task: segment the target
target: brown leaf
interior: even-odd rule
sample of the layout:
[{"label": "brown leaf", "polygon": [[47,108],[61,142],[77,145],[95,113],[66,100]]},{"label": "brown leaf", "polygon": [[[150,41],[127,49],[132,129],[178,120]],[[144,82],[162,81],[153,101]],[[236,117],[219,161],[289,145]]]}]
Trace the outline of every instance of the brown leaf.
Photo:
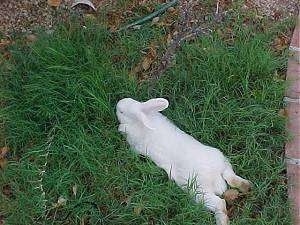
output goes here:
[{"label": "brown leaf", "polygon": [[146,57],[145,57],[142,63],[142,67],[145,71],[149,69],[152,63],[152,60],[150,58]]},{"label": "brown leaf", "polygon": [[33,34],[30,34],[26,36],[27,41],[31,42],[35,42],[37,40],[37,36]]},{"label": "brown leaf", "polygon": [[49,3],[47,4],[53,7],[57,7],[61,4],[62,0],[48,0],[47,2]]},{"label": "brown leaf", "polygon": [[6,147],[2,147],[0,150],[0,158],[4,158],[8,152],[9,151],[9,147],[5,146]]},{"label": "brown leaf", "polygon": [[12,197],[13,193],[10,185],[7,184],[2,187],[2,192],[5,196],[9,198]]},{"label": "brown leaf", "polygon": [[157,53],[155,48],[154,47],[150,47],[149,51],[148,52],[144,58],[142,62],[142,67],[144,70],[145,71],[149,69],[154,61],[156,57]]},{"label": "brown leaf", "polygon": [[0,168],[3,169],[5,168],[7,164],[7,160],[5,158],[1,158],[3,159],[0,159]]},{"label": "brown leaf", "polygon": [[0,215],[0,225],[5,225],[5,217],[2,215]]},{"label": "brown leaf", "polygon": [[173,7],[169,7],[167,10],[167,12],[172,13],[173,13],[177,10]]},{"label": "brown leaf", "polygon": [[98,208],[101,213],[105,215],[107,215],[109,212],[109,208],[105,205],[99,205]]},{"label": "brown leaf", "polygon": [[282,116],[283,117],[287,117],[287,112],[285,108],[283,108],[278,111],[278,115]]},{"label": "brown leaf", "polygon": [[277,51],[282,51],[288,47],[289,43],[289,38],[285,35],[282,34],[275,38],[272,44],[272,45],[276,52]]},{"label": "brown leaf", "polygon": [[2,147],[0,150],[0,168],[3,169],[4,169],[7,164],[7,161],[6,156],[9,150],[9,148],[5,146],[6,147]]},{"label": "brown leaf", "polygon": [[128,196],[124,197],[123,201],[121,203],[122,205],[126,205],[126,206],[130,205],[132,197],[131,196]]},{"label": "brown leaf", "polygon": [[134,214],[136,215],[140,215],[143,209],[143,206],[137,206],[135,207],[134,208]]},{"label": "brown leaf", "polygon": [[135,75],[141,72],[142,70],[141,65],[139,64],[137,65],[133,68],[131,70],[130,75],[134,76]]},{"label": "brown leaf", "polygon": [[5,60],[7,60],[11,59],[11,55],[12,56],[10,52],[7,51],[2,54],[2,55]]},{"label": "brown leaf", "polygon": [[167,40],[166,40],[168,45],[171,43],[172,39],[172,35],[170,34],[167,35]]},{"label": "brown leaf", "polygon": [[111,11],[107,13],[107,19],[109,30],[113,32],[116,31],[122,22],[124,18],[124,17],[121,12],[115,11]]},{"label": "brown leaf", "polygon": [[218,1],[219,3],[219,7],[223,9],[227,9],[228,8],[232,5],[233,1],[231,0],[220,0]]},{"label": "brown leaf", "polygon": [[3,49],[7,47],[11,44],[12,44],[12,41],[11,41],[7,39],[1,39],[0,42],[0,49]]},{"label": "brown leaf", "polygon": [[93,21],[97,18],[96,17],[94,14],[88,13],[86,14],[84,14],[84,18],[88,20]]}]

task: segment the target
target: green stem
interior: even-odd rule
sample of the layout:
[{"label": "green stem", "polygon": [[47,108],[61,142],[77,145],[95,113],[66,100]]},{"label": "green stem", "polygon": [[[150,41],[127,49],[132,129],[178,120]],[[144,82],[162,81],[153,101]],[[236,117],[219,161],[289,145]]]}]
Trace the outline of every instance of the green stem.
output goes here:
[{"label": "green stem", "polygon": [[145,17],[123,27],[118,30],[119,31],[121,31],[137,25],[139,25],[149,20],[150,20],[163,13],[169,8],[177,4],[178,2],[178,0],[172,0],[171,2],[167,3],[164,5],[158,10],[150,14]]}]

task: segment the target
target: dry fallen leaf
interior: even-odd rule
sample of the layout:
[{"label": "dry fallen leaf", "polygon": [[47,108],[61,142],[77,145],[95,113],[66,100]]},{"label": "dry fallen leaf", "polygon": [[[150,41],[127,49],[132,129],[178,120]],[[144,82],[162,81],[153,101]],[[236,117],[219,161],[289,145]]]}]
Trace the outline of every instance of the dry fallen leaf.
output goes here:
[{"label": "dry fallen leaf", "polygon": [[48,0],[48,5],[55,7],[58,7],[61,3],[62,0]]},{"label": "dry fallen leaf", "polygon": [[168,34],[167,37],[167,44],[169,45],[171,43],[172,39],[172,35],[170,34]]},{"label": "dry fallen leaf", "polygon": [[33,34],[30,34],[26,36],[26,39],[30,42],[35,42],[37,40],[37,36]]},{"label": "dry fallen leaf", "polygon": [[150,58],[146,57],[146,59],[145,57],[142,63],[142,67],[145,71],[149,69],[152,63],[152,60]]},{"label": "dry fallen leaf", "polygon": [[278,111],[278,115],[283,117],[287,117],[287,112],[285,108],[283,108]]},{"label": "dry fallen leaf", "polygon": [[12,56],[10,52],[7,51],[2,54],[3,59],[7,60],[11,59],[11,55]]},{"label": "dry fallen leaf", "polygon": [[157,55],[156,49],[154,47],[150,47],[149,51],[148,52],[144,58],[142,62],[142,66],[143,70],[146,70],[144,71],[148,70],[154,61]]},{"label": "dry fallen leaf", "polygon": [[9,150],[9,148],[5,146],[6,147],[2,147],[0,150],[0,168],[3,169],[4,169],[7,164],[7,161],[6,156]]},{"label": "dry fallen leaf", "polygon": [[272,45],[276,52],[277,51],[282,51],[288,47],[289,43],[289,38],[285,35],[278,35],[280,36],[276,37],[272,44]]},{"label": "dry fallen leaf", "polygon": [[134,214],[136,215],[140,215],[143,209],[143,207],[141,206],[138,206],[134,207]]},{"label": "dry fallen leaf", "polygon": [[141,29],[141,25],[136,25],[132,27],[132,29],[137,30]]},{"label": "dry fallen leaf", "polygon": [[7,160],[3,158],[4,159],[0,159],[0,168],[3,169],[5,168],[7,164]]},{"label": "dry fallen leaf", "polygon": [[1,39],[0,42],[0,49],[3,49],[10,45],[10,44],[13,42],[7,39]]},{"label": "dry fallen leaf", "polygon": [[0,225],[4,225],[5,223],[5,217],[2,215],[0,215]]},{"label": "dry fallen leaf", "polygon": [[158,22],[160,19],[160,17],[154,17],[152,20],[152,24],[158,23]]},{"label": "dry fallen leaf", "polygon": [[88,20],[92,21],[96,19],[95,15],[90,13],[86,13],[88,14],[84,14],[84,18]]},{"label": "dry fallen leaf", "polygon": [[142,72],[143,69],[142,68],[140,64],[137,65],[131,69],[130,74],[130,76],[135,76],[141,72]]},{"label": "dry fallen leaf", "polygon": [[121,204],[124,205],[128,206],[129,205],[130,205],[132,197],[131,196],[128,196],[124,197],[124,198]]},{"label": "dry fallen leaf", "polygon": [[177,10],[173,7],[169,7],[167,10],[167,12],[172,13],[176,11]]},{"label": "dry fallen leaf", "polygon": [[72,188],[73,195],[76,197],[78,187],[76,183]]},{"label": "dry fallen leaf", "polygon": [[0,150],[0,158],[4,158],[8,152],[9,150],[9,149],[6,145],[4,148],[3,146]]},{"label": "dry fallen leaf", "polygon": [[119,11],[112,10],[114,11],[111,11],[107,12],[107,19],[109,30],[113,32],[117,30],[119,27],[122,22],[123,24],[123,20],[127,17],[123,15],[124,14],[119,12]]},{"label": "dry fallen leaf", "polygon": [[67,200],[63,197],[61,196],[60,196],[57,201],[58,202],[53,204],[53,206],[56,208],[66,205]]},{"label": "dry fallen leaf", "polygon": [[13,193],[10,185],[7,184],[3,186],[2,191],[2,192],[5,196],[9,198],[12,197]]}]

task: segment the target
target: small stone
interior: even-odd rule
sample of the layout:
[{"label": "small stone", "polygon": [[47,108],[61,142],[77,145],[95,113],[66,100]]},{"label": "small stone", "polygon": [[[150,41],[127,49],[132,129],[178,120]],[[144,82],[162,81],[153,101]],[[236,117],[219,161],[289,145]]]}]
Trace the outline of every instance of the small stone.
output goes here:
[{"label": "small stone", "polygon": [[141,25],[138,25],[131,27],[135,30],[139,30],[141,27]]},{"label": "small stone", "polygon": [[37,40],[37,36],[33,34],[30,34],[26,36],[26,39],[30,42],[35,42]]},{"label": "small stone", "polygon": [[158,17],[154,17],[152,20],[152,24],[159,23],[157,22],[161,19]]},{"label": "small stone", "polygon": [[168,12],[173,13],[175,10],[175,8],[173,7],[171,7],[167,9]]}]

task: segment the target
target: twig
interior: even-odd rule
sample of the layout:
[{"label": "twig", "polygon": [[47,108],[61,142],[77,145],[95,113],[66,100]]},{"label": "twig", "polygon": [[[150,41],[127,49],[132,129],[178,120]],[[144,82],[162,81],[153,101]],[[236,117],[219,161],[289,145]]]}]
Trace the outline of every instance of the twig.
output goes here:
[{"label": "twig", "polygon": [[216,13],[215,11],[216,16],[219,12],[219,2],[220,4],[219,0],[217,0]]},{"label": "twig", "polygon": [[200,27],[194,29],[185,36],[180,39],[180,43],[184,41],[188,41],[201,34],[205,34],[206,36],[209,32],[213,32],[211,31],[213,30],[207,29],[207,31],[204,29]]},{"label": "twig", "polygon": [[192,9],[195,2],[194,0],[188,0],[186,1],[179,1],[180,18],[178,24],[178,32],[174,33],[170,43],[162,57],[159,66],[152,72],[150,77],[155,80],[162,76],[168,68],[172,66],[175,58],[177,49],[179,48],[184,41],[188,41],[201,34],[207,34],[211,31],[209,29],[205,29],[201,27],[193,25],[193,11]]},{"label": "twig", "polygon": [[178,0],[172,0],[171,2],[167,3],[158,10],[150,14],[145,17],[123,27],[116,31],[121,31],[127,29],[141,24],[146,22],[146,21],[150,20],[163,13],[169,8],[177,4],[178,2]]}]

